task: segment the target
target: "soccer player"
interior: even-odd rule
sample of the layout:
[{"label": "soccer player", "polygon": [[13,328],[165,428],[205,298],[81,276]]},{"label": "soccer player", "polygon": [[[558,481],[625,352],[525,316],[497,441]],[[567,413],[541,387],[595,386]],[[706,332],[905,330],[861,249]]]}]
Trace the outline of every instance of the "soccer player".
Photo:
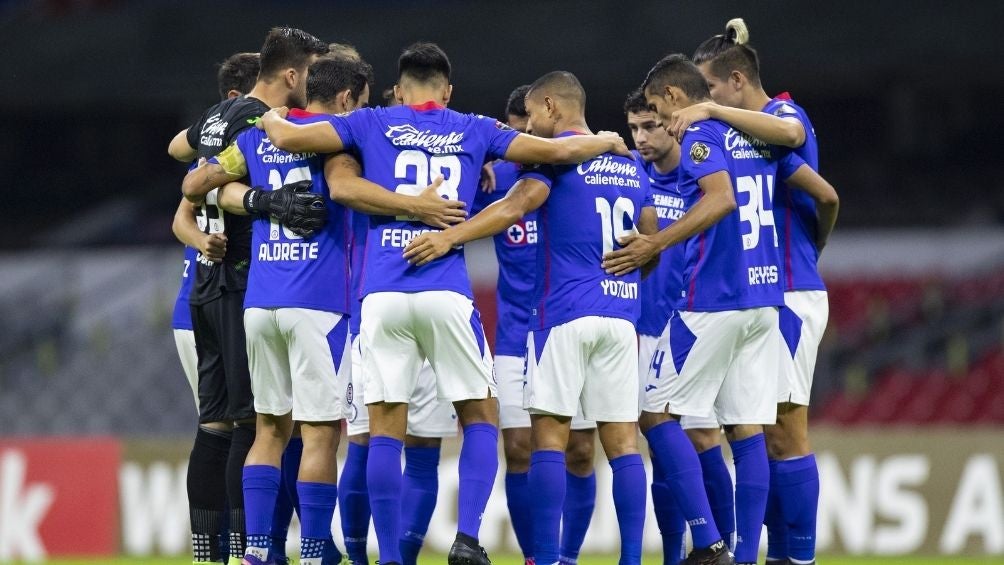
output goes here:
[{"label": "soccer player", "polygon": [[[777,326],[777,310],[783,303],[780,260],[770,206],[774,177],[785,178],[817,194],[832,192],[832,187],[794,155],[782,156],[777,149],[712,119],[696,123],[684,133],[679,186],[689,210],[675,223],[652,237],[637,235],[625,238],[625,248],[606,255],[604,267],[616,274],[641,265],[667,247],[686,241],[683,290],[675,301],[678,315],[671,318],[659,347],[670,354],[677,375],[662,384],[650,370],[648,386],[655,387],[646,398],[642,427],[656,456],[665,467],[668,481],[691,527],[695,549],[684,563],[730,563],[734,562],[718,532],[699,473],[699,460],[679,425],[679,415],[714,416],[725,426],[736,468],[736,562],[755,563],[769,476],[762,426],[773,423],[776,416],[775,392],[781,341]],[[648,73],[643,88],[650,105],[667,124],[673,111],[710,99],[708,85],[694,64],[680,54],[666,56]]]},{"label": "soccer player", "polygon": [[[532,211],[508,228],[494,236],[494,247],[499,266],[497,293],[498,318],[495,351],[495,375],[498,385],[500,409],[499,417],[506,463],[505,488],[511,522],[526,562],[532,562],[533,548],[531,513],[533,500],[527,482],[530,462],[530,416],[523,406],[524,369],[532,296],[535,283],[538,234],[538,213]],[[562,517],[560,552],[562,563],[575,563],[595,507],[596,482],[593,463],[595,452],[595,423],[584,419],[578,414],[572,421],[566,456],[566,494]],[[482,190],[476,194],[472,213],[476,213],[505,197],[518,178],[519,166],[511,162],[499,161],[490,166],[493,191]],[[524,85],[515,89],[508,97],[505,114],[508,125],[518,131],[526,131],[528,118],[525,106],[525,97],[531,85]]]},{"label": "soccer player", "polygon": [[[535,499],[532,505],[534,561],[547,565],[559,562],[559,530],[566,489],[565,453],[572,419],[581,405],[583,417],[597,421],[599,437],[613,470],[613,495],[621,537],[620,564],[640,563],[645,501],[645,470],[636,444],[638,379],[635,322],[639,313],[638,272],[623,276],[608,276],[600,267],[602,255],[616,246],[615,239],[639,229],[653,233],[658,229],[647,178],[635,159],[605,154],[573,166],[545,166],[524,171],[507,196],[470,220],[439,233],[428,233],[414,239],[405,254],[417,266],[447,254],[454,246],[503,231],[538,207],[541,230],[536,264],[538,269],[527,346],[527,368],[524,404],[531,414],[532,452],[528,482]],[[589,132],[585,119],[585,91],[571,72],[555,71],[536,80],[526,95],[529,134],[570,139]]]},{"label": "soccer player", "polygon": [[[407,426],[407,408],[421,364],[427,358],[436,373],[438,397],[453,402],[465,434],[460,459],[458,535],[448,557],[451,564],[481,564],[489,562],[476,537],[497,469],[497,394],[478,313],[474,309],[462,249],[453,250],[445,260],[420,268],[412,266],[401,256],[402,249],[415,237],[429,230],[404,217],[373,217],[367,238],[360,340],[371,433],[367,467],[368,488],[382,564],[400,563],[401,452]],[[284,120],[280,111],[264,115],[262,123],[274,145],[289,151],[335,152],[353,148],[361,154],[366,179],[398,192],[413,195],[437,176],[445,177],[439,193],[469,203],[477,189],[482,165],[489,159],[501,158],[521,162],[577,162],[613,149],[627,153],[622,140],[614,134],[547,140],[521,134],[496,121],[481,116],[460,114],[444,108],[451,95],[449,58],[437,45],[422,42],[406,48],[399,59],[399,79],[394,91],[403,106],[358,110],[344,117],[334,116],[325,124],[296,125]]]},{"label": "soccer player", "polygon": [[[298,486],[303,529],[302,558],[308,564],[324,555],[324,562],[341,560],[330,539],[330,523],[337,496],[334,452],[337,448],[340,419],[349,406],[351,391],[348,375],[348,315],[351,299],[348,262],[348,214],[340,204],[328,203],[330,221],[316,236],[305,238],[275,222],[264,218],[256,221],[255,244],[245,315],[260,434],[246,462],[244,482],[249,508],[248,521],[249,543],[245,560],[252,564],[270,559],[267,544],[268,521],[278,488],[278,460],[295,420],[301,424],[304,439],[303,458]],[[261,130],[242,132],[236,143],[185,179],[186,194],[203,192],[218,184],[243,177],[250,167],[252,184],[271,184],[273,194],[281,185],[312,178],[315,193],[325,194],[325,179],[331,176],[336,156],[326,162],[313,153],[288,154],[274,149]],[[368,103],[369,66],[360,61],[323,57],[311,66],[308,76],[308,111],[293,110],[293,120],[307,123],[325,118],[325,114],[349,112]],[[251,203],[264,197],[261,190],[227,183],[219,200],[226,211],[252,211]],[[432,191],[424,198],[385,193],[381,188],[368,187],[393,201],[424,201],[434,210],[455,208],[459,203],[446,203]],[[415,209],[410,205],[377,210],[386,213],[406,213]],[[279,296],[270,290],[278,287],[290,289]]]},{"label": "soccer player", "polygon": [[[649,177],[660,230],[669,226],[685,212],[684,203],[677,187],[678,166],[680,161],[680,147],[666,130],[657,115],[650,110],[642,92],[637,90],[628,95],[623,108],[636,149],[636,157]],[[656,355],[659,336],[667,324],[673,309],[672,297],[680,291],[683,265],[682,247],[677,246],[662,252],[657,265],[640,284],[641,312],[637,325],[639,348],[638,370],[640,384],[645,385],[650,365],[657,372],[666,360],[663,355]],[[686,531],[686,523],[665,480],[660,461],[653,457],[653,480],[651,488],[655,514],[663,542],[663,565],[677,565],[685,554],[684,536]],[[641,395],[643,400],[645,389],[643,385]]]},{"label": "soccer player", "polygon": [[[808,438],[807,411],[817,350],[827,323],[828,305],[825,286],[817,268],[818,256],[835,219],[836,194],[831,195],[832,202],[816,202],[811,195],[780,182],[775,190],[774,215],[784,260],[784,306],[779,313],[781,329],[787,347],[779,387],[777,424],[765,428],[771,470],[770,489],[765,522],[768,528],[768,563],[806,565],[814,562],[819,482],[818,471]],[[758,54],[748,43],[748,31],[742,19],[728,21],[725,34],[713,36],[698,47],[693,59],[709,83],[711,96],[717,104],[703,103],[675,114],[673,128],[688,127],[684,122],[709,117],[721,120],[764,141],[791,148],[813,169],[818,169],[818,148],[813,128],[805,111],[793,102],[786,93],[772,99],[765,92],[760,81]]]},{"label": "soccer player", "polygon": [[[199,361],[200,425],[190,459],[188,482],[195,562],[210,562],[224,508],[230,507],[230,556],[239,560],[244,551],[244,513],[241,480],[244,461],[254,439],[254,415],[243,323],[243,303],[250,257],[250,217],[227,213],[218,207],[217,192],[211,192],[188,205],[188,212],[176,214],[176,221],[187,224],[188,231],[194,223],[226,250],[222,262],[214,263],[201,254],[197,255],[196,277],[190,300]],[[292,28],[276,28],[270,31],[260,52],[260,71],[255,85],[246,96],[228,99],[208,109],[194,125],[178,134],[172,142],[169,151],[175,157],[211,157],[227,146],[271,105],[303,105],[307,67],[317,55],[325,53],[328,46],[309,34]],[[228,449],[226,462],[221,461],[220,453]]]}]

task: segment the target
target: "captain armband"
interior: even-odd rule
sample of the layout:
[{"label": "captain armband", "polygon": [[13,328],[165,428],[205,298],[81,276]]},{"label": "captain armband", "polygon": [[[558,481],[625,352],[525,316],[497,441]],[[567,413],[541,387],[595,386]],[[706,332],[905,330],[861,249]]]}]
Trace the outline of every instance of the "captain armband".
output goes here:
[{"label": "captain armband", "polygon": [[214,158],[221,166],[227,174],[240,178],[247,175],[247,165],[243,155],[236,144],[231,144],[217,155]]}]

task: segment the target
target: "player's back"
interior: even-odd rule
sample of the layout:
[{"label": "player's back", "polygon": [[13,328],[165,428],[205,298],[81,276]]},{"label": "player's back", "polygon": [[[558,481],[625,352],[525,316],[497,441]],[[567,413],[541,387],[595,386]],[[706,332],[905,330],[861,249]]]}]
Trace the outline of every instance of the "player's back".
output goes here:
[{"label": "player's back", "polygon": [[685,249],[684,286],[676,303],[678,309],[696,311],[719,311],[783,305],[783,291],[780,284],[781,268],[772,204],[779,164],[784,166],[783,176],[792,173],[794,160],[782,157],[778,149],[746,135],[717,120],[706,120],[696,123],[688,129],[683,138],[679,188],[688,208],[702,196],[697,180],[719,171],[727,171],[731,178],[737,208],[705,231],[687,240]]},{"label": "player's back", "polygon": [[562,324],[577,318],[593,315],[626,319],[635,324],[640,311],[638,270],[625,276],[608,275],[601,266],[603,254],[619,247],[616,239],[635,232],[643,206],[651,205],[648,177],[633,158],[604,154],[577,165],[541,166],[523,173],[522,177],[538,180],[550,186],[550,194],[540,210],[538,218],[539,238],[537,258],[538,275],[534,295],[530,328],[536,330]]},{"label": "player's back", "polygon": [[[304,239],[270,217],[256,217],[253,223],[253,242],[252,265],[244,307],[298,307],[345,313],[349,312],[350,288],[349,284],[348,243],[350,232],[349,218],[346,208],[328,198],[328,188],[324,174],[324,158],[314,153],[290,153],[274,147],[263,130],[250,129],[238,136],[237,144],[246,161],[251,184],[277,190],[284,185],[305,180],[312,181],[311,191],[324,196],[328,211],[327,223],[314,235]],[[288,118],[295,123],[309,123],[326,120],[327,116],[292,109]]]},{"label": "player's back", "polygon": [[[536,259],[538,236],[538,212],[534,210],[526,215],[504,231],[493,236],[495,252],[499,267],[497,290],[498,328],[496,334],[495,355],[522,356],[525,346],[536,275]],[[491,193],[479,192],[475,198],[472,214],[476,214],[486,207],[504,198],[518,179],[519,165],[504,160],[493,165],[497,188]]]},{"label": "player's back", "polygon": [[[806,192],[789,187],[784,181],[779,181],[775,194],[774,214],[781,243],[784,266],[784,290],[826,290],[817,268],[818,252],[815,240],[818,227],[815,201]],[[797,119],[802,123],[805,134],[805,142],[793,151],[814,170],[818,172],[818,145],[814,129],[804,109],[794,103],[785,92],[769,102],[762,111],[780,117]]]},{"label": "player's back", "polygon": [[[469,212],[479,185],[481,168],[486,161],[502,157],[517,132],[494,120],[481,116],[456,112],[432,103],[422,105],[358,110],[350,114],[331,118],[331,122],[347,149],[354,149],[362,159],[365,178],[390,190],[416,196],[438,176],[442,175],[444,180],[438,191],[443,197],[465,201]],[[419,234],[435,229],[407,217],[371,216],[363,270],[362,294],[387,291],[412,292],[431,290],[450,290],[472,297],[461,247],[453,250],[441,259],[421,267],[411,266],[402,256],[403,249]]]}]

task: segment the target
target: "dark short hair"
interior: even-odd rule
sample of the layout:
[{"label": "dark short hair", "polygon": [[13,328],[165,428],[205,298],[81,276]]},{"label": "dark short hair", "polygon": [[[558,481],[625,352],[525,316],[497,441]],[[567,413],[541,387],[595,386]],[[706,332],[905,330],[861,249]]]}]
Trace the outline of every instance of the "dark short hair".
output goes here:
[{"label": "dark short hair", "polygon": [[430,42],[417,42],[404,49],[399,58],[398,64],[399,70],[399,79],[405,77],[424,83],[444,78],[448,84],[451,77],[451,66],[448,56],[438,45]]},{"label": "dark short hair", "polygon": [[253,88],[259,73],[260,61],[258,53],[236,53],[220,63],[217,75],[218,88],[221,98],[225,100],[232,89],[245,95]]},{"label": "dark short hair", "polygon": [[716,77],[723,80],[727,78],[732,71],[737,70],[743,74],[756,86],[760,86],[759,65],[759,58],[757,52],[747,44],[749,34],[745,22],[740,18],[735,18],[727,23],[725,33],[713,36],[702,43],[694,53],[694,62],[699,65],[710,62],[710,72]]},{"label": "dark short hair", "polygon": [[642,92],[651,91],[661,93],[666,86],[674,86],[679,88],[690,98],[694,100],[702,100],[710,97],[709,87],[706,81],[695,64],[684,55],[678,53],[669,55],[660,60],[648,73],[642,86]]},{"label": "dark short hair", "polygon": [[649,112],[650,109],[642,88],[638,88],[630,93],[627,97],[624,104],[624,114],[635,113],[642,113]]},{"label": "dark short hair", "polygon": [[307,67],[311,56],[315,55],[319,56],[328,53],[329,49],[327,44],[310,34],[299,29],[287,27],[277,27],[270,30],[260,51],[260,77],[269,77],[285,69],[292,68],[298,69]]},{"label": "dark short hair", "polygon": [[586,100],[586,95],[583,87],[575,75],[567,71],[552,71],[542,76],[532,83],[528,92],[527,96],[542,94],[575,101],[583,108],[585,108]]},{"label": "dark short hair", "polygon": [[307,77],[306,93],[308,102],[330,102],[339,92],[350,90],[352,97],[358,99],[369,81],[367,76],[373,73],[370,65],[361,60],[355,61],[347,59],[334,57],[322,57],[310,66]]},{"label": "dark short hair", "polygon": [[505,111],[505,116],[513,115],[519,117],[528,117],[525,105],[525,98],[530,89],[530,85],[521,85],[514,89],[510,94],[507,100]]},{"label": "dark short hair", "polygon": [[382,93],[382,98],[385,106],[390,107],[398,104],[394,91],[394,87],[387,87]]}]

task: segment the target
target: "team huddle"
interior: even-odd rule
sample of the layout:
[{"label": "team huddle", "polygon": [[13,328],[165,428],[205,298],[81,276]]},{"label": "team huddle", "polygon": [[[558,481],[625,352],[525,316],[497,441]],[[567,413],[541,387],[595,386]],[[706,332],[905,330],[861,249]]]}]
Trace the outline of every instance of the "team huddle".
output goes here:
[{"label": "team huddle", "polygon": [[[504,121],[449,110],[451,64],[435,43],[413,43],[400,55],[397,83],[379,106],[370,106],[373,71],[354,49],[290,28],[273,28],[259,53],[237,53],[221,65],[220,101],[171,141],[169,154],[191,164],[172,228],[188,249],[174,323],[177,345],[199,409],[199,425],[189,462],[188,485],[194,563],[286,564],[286,533],[294,511],[301,522],[300,563],[369,563],[367,534],[372,520],[380,564],[415,565],[436,503],[441,442],[460,433],[458,524],[449,564],[490,564],[477,538],[498,469],[499,429],[506,463],[505,489],[511,522],[526,563],[576,564],[597,496],[593,465],[596,437],[609,462],[621,546],[619,564],[640,563],[649,484],[667,564],[756,563],[762,525],[768,526],[768,564],[814,564],[818,472],[807,437],[807,409],[816,352],[827,318],[827,297],[815,264],[838,214],[838,195],[819,174],[815,134],[805,113],[786,93],[771,99],[760,84],[758,60],[742,20],[731,20],[725,32],[702,43],[692,59],[677,53],[658,61],[623,106],[636,151],[614,132],[592,133],[585,119],[586,94],[574,74],[556,70],[514,90],[507,99]],[[465,265],[464,243],[493,236],[499,268],[496,346],[490,352]],[[335,463],[345,419],[349,450],[339,479]],[[650,483],[638,447],[638,430],[645,436],[653,462]],[[334,543],[330,529],[336,506],[340,513],[345,555]],[[722,430],[731,447],[736,479],[734,486],[720,447]]]}]

